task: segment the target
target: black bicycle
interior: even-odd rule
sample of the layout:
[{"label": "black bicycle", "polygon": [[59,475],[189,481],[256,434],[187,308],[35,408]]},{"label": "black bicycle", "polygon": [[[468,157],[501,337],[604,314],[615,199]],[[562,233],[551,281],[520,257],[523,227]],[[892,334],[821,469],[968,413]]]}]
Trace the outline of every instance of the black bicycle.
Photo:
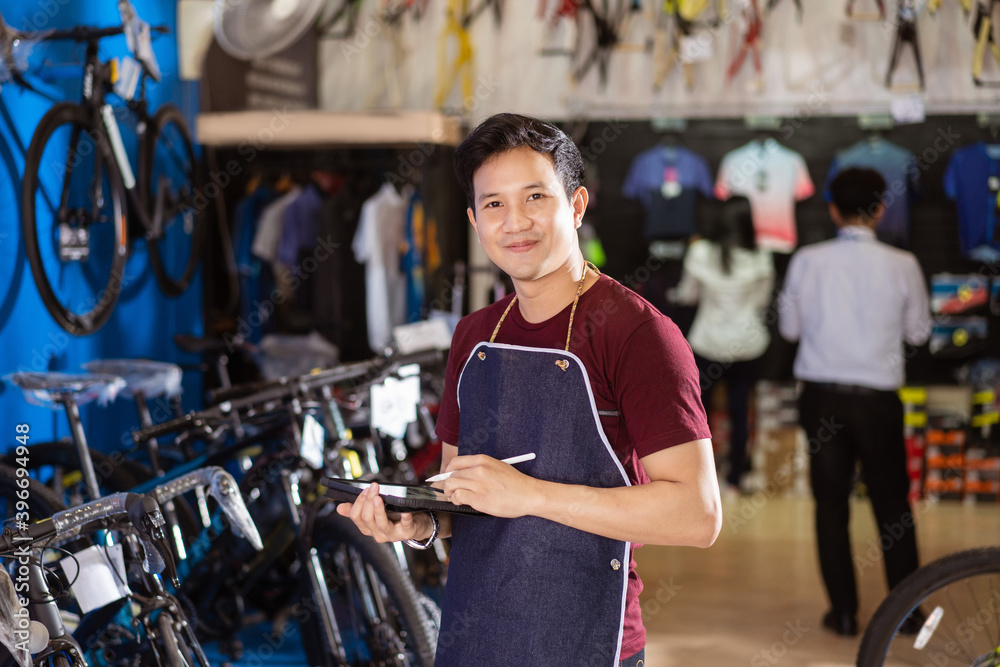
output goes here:
[{"label": "black bicycle", "polygon": [[[164,518],[154,497],[128,493],[117,493],[74,508],[62,508],[32,523],[18,519],[16,530],[8,525],[0,534],[0,557],[15,559],[19,578],[16,596],[28,602],[19,626],[34,634],[31,664],[47,667],[85,667],[89,664],[111,664],[110,653],[103,644],[107,622],[127,604],[131,605],[134,630],[141,628],[142,641],[137,643],[130,664],[154,664],[160,667],[208,667],[208,662],[178,601],[164,590],[157,574],[166,570],[171,578],[177,577],[164,533]],[[56,597],[51,589],[60,579],[41,556],[41,549],[55,548],[66,553],[72,561],[77,557],[60,546],[70,543],[78,553],[90,542],[84,535],[98,529],[113,529],[123,542],[128,562],[142,562],[142,568],[129,568],[129,595],[83,618],[75,633],[69,634]],[[31,517],[38,517],[60,506],[59,501],[48,496],[45,489],[13,468],[0,465],[0,495],[10,511],[13,498],[30,498]],[[0,665],[24,665],[28,656],[23,654],[28,641],[18,646],[5,642],[0,651]],[[0,619],[9,640],[9,629],[17,623],[19,602],[15,597]],[[97,662],[89,662],[96,651],[102,658]],[[36,503],[35,492],[39,492],[40,504]],[[14,653],[22,653],[15,662]],[[16,506],[29,505],[26,500]],[[103,547],[91,544],[90,549]]]},{"label": "black bicycle", "polygon": [[[158,285],[169,297],[181,294],[190,284],[196,269],[204,233],[202,215],[195,199],[200,183],[200,171],[187,125],[179,108],[166,103],[151,115],[144,91],[147,79],[158,81],[161,75],[151,47],[151,33],[167,33],[166,27],[151,27],[137,17],[129,0],[118,0],[123,25],[104,28],[81,27],[40,33],[42,41],[68,40],[86,44],[81,103],[58,102],[42,117],[28,147],[22,184],[22,222],[26,251],[34,279],[46,308],[61,327],[75,335],[91,334],[107,321],[126,282],[125,267],[134,237],[145,238]],[[116,109],[134,120],[139,139],[138,175],[134,171],[125,150],[115,108],[107,100],[112,93],[126,103]],[[124,34],[133,57],[101,61],[97,48],[101,39]],[[14,81],[31,87],[20,75]]]},{"label": "black bicycle", "polygon": [[876,611],[862,639],[857,664],[861,667],[879,667],[883,665],[919,665],[981,667],[1000,667],[1000,547],[986,547],[951,554],[920,568],[894,588]]}]

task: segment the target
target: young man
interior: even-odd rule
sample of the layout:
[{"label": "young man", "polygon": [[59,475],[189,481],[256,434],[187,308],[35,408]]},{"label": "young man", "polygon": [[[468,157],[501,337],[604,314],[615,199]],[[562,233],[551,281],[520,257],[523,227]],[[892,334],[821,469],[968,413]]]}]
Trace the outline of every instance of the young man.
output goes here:
[{"label": "young man", "polygon": [[887,184],[874,170],[852,168],[841,172],[831,184],[829,212],[839,229],[837,239],[802,248],[791,260],[780,303],[780,333],[788,340],[800,342],[794,368],[795,377],[805,383],[800,399],[800,421],[810,441],[810,475],[816,506],[815,522],[821,570],[832,608],[824,617],[823,625],[839,635],[857,635],[857,593],[849,536],[849,501],[856,464],[859,459],[879,528],[888,585],[891,589],[918,566],[913,515],[908,501],[909,483],[903,434],[903,411],[897,392],[904,379],[904,344],[921,345],[928,339],[931,327],[927,293],[921,268],[913,254],[877,241],[874,231],[885,211],[881,199]]},{"label": "young man", "polygon": [[[645,641],[638,598],[641,586],[632,557],[633,543],[710,547],[721,528],[720,502],[711,444],[692,352],[674,324],[629,290],[585,264],[576,237],[588,203],[581,153],[567,136],[552,125],[524,116],[501,114],[485,120],[456,151],[456,171],[468,199],[468,217],[486,254],[513,279],[516,294],[462,319],[454,335],[437,432],[445,443],[441,469],[455,473],[442,486],[451,502],[472,507],[490,516],[412,514],[390,523],[374,485],[353,504],[337,508],[380,542],[411,540],[411,546],[425,546],[436,537],[452,536],[452,547],[436,666],[595,665],[641,665]],[[514,467],[498,459],[533,452],[537,458]]]}]

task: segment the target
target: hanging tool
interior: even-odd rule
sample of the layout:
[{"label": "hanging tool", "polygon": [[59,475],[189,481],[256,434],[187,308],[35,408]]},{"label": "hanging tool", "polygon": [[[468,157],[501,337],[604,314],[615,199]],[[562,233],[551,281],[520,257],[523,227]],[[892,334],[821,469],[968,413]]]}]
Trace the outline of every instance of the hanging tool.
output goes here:
[{"label": "hanging tool", "polygon": [[908,43],[911,47],[915,58],[921,90],[925,88],[925,81],[917,30],[917,21],[919,14],[919,8],[916,0],[899,0],[897,5],[896,22],[896,30],[891,58],[886,77],[886,88],[891,87],[892,79],[895,70],[899,63],[899,59],[904,45]]},{"label": "hanging tool", "polygon": [[[593,0],[581,0],[579,8],[585,11],[577,13],[578,35],[580,31],[579,25],[585,13],[591,17],[596,37],[588,55],[573,71],[573,81],[579,83],[596,63],[598,67],[601,87],[605,87],[607,83],[608,69],[612,50],[624,48],[621,42],[621,35],[627,33],[629,23],[633,15],[641,11],[641,0],[603,0],[602,12],[597,11]],[[629,46],[628,50],[646,51],[646,45],[637,47]],[[581,47],[578,42],[577,55]]]},{"label": "hanging tool", "polygon": [[[666,0],[663,5],[664,28],[658,29],[654,43],[654,66],[653,89],[659,91],[672,70],[679,62],[682,67],[686,88],[691,91],[694,87],[694,71],[693,64],[682,59],[682,41],[691,37],[693,30],[693,21],[687,17],[691,11],[683,12],[679,0]],[[701,4],[707,6],[707,0]],[[699,13],[706,7],[702,7]]]},{"label": "hanging tool", "polygon": [[1000,82],[985,82],[981,79],[986,57],[987,46],[995,61],[1000,65],[1000,49],[995,38],[993,28],[993,10],[1000,0],[977,0],[976,15],[973,29],[976,40],[972,68],[972,72],[974,84],[979,87],[995,87],[1000,86]]},{"label": "hanging tool", "polygon": [[[462,106],[465,110],[474,100],[474,52],[469,31],[475,20],[488,8],[492,7],[496,27],[501,24],[503,0],[483,0],[474,8],[470,10],[470,0],[448,0],[445,24],[438,38],[438,68],[435,95],[435,106],[440,109],[444,107],[456,83],[460,85],[462,96]],[[456,46],[455,57],[448,61],[448,47],[453,40]]]},{"label": "hanging tool", "polygon": [[727,73],[727,81],[731,83],[741,69],[748,53],[752,55],[753,66],[758,78],[758,86],[762,87],[761,43],[763,28],[763,23],[758,4],[758,0],[742,0],[742,17],[744,21],[744,29],[740,49],[730,66]]}]

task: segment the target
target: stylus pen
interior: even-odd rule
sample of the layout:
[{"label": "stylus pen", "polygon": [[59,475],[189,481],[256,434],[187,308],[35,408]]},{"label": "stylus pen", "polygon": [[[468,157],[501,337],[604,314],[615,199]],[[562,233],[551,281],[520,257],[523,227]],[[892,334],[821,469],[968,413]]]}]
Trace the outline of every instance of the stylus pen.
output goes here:
[{"label": "stylus pen", "polygon": [[[536,457],[535,453],[528,453],[526,454],[520,455],[503,459],[500,461],[511,465],[528,461],[535,459]],[[442,481],[451,476],[454,471],[437,474],[425,480],[426,483]]]}]

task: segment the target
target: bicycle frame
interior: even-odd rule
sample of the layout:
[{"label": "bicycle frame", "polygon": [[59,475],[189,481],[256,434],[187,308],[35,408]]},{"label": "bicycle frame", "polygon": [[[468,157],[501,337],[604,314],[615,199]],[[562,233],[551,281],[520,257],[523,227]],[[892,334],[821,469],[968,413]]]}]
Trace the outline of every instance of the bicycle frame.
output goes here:
[{"label": "bicycle frame", "polygon": [[[135,215],[148,234],[159,236],[162,231],[163,209],[163,189],[159,186],[156,199],[157,203],[152,220],[139,199],[136,176],[128,157],[114,110],[106,100],[106,91],[113,83],[115,65],[101,62],[98,55],[98,39],[90,39],[87,44],[82,89],[82,104],[93,111],[92,126],[98,133],[98,143],[105,158],[115,165],[126,191],[131,215]],[[147,75],[144,71],[140,77],[137,97],[132,100],[126,100],[127,108],[138,117],[137,129],[140,141],[144,137],[147,125],[151,119],[148,113],[148,104],[145,98],[145,80]],[[76,146],[71,146],[71,154],[75,154]],[[126,245],[129,237],[127,233],[124,237]]]}]

